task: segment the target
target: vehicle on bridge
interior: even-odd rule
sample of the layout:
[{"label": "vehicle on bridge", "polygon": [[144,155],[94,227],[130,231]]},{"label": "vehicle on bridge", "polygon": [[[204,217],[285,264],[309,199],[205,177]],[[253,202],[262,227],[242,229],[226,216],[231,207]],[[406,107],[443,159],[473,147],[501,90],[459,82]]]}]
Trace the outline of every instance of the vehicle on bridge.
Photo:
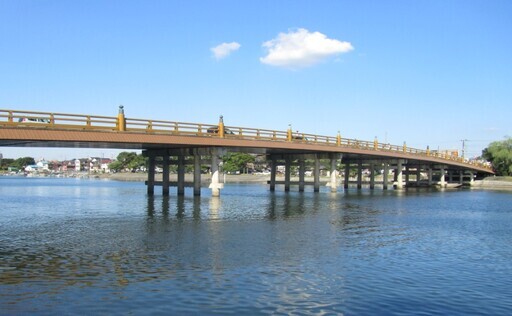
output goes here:
[{"label": "vehicle on bridge", "polygon": [[[213,126],[208,128],[207,131],[207,133],[214,134],[219,134],[219,126],[217,125],[218,126]],[[224,134],[227,135],[234,135],[234,132],[227,128],[224,128]]]},{"label": "vehicle on bridge", "polygon": [[23,118],[19,118],[18,122],[23,123],[46,123],[46,124],[50,123],[50,121],[49,119],[37,118],[21,117]]}]

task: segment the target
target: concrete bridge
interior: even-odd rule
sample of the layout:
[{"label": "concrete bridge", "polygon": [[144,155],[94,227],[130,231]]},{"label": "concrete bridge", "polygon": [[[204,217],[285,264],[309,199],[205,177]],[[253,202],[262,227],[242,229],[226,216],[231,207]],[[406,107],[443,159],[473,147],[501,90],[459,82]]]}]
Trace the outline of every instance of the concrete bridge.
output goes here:
[{"label": "concrete bridge", "polygon": [[[330,179],[328,185],[334,193],[338,187],[338,163],[344,164],[343,187],[348,188],[350,169],[357,168],[356,187],[361,188],[363,184],[363,170],[369,170],[369,189],[375,189],[377,170],[384,170],[379,184],[386,190],[391,182],[398,188],[406,186],[437,185],[444,187],[453,184],[472,183],[475,177],[494,173],[489,165],[467,160],[454,153],[411,148],[406,145],[392,145],[380,143],[377,139],[370,141],[342,138],[339,132],[336,136],[325,136],[303,133],[294,133],[290,126],[285,131],[229,126],[225,126],[221,115],[218,123],[212,124],[190,123],[131,118],[125,117],[124,110],[120,105],[118,116],[101,116],[0,109],[0,146],[11,147],[58,147],[132,149],[141,150],[149,159],[147,189],[148,195],[154,195],[154,186],[162,186],[162,194],[168,195],[170,186],[177,186],[178,195],[184,195],[185,186],[193,186],[195,195],[200,195],[201,165],[210,164],[212,173],[210,186],[213,196],[218,196],[223,185],[220,173],[221,157],[228,152],[244,152],[264,155],[271,161],[270,190],[275,190],[276,185],[283,184],[286,191],[296,184],[301,192],[306,185],[312,185],[315,192],[320,190],[320,160],[328,160]],[[194,165],[193,182],[185,182],[185,164]],[[313,162],[313,181],[305,182],[306,162]],[[163,165],[163,181],[155,181],[155,169],[157,162]],[[177,165],[177,182],[169,181],[169,165]],[[284,165],[284,180],[276,180],[278,165]],[[291,166],[298,166],[298,181],[291,181]],[[387,178],[394,169],[392,180]]]}]

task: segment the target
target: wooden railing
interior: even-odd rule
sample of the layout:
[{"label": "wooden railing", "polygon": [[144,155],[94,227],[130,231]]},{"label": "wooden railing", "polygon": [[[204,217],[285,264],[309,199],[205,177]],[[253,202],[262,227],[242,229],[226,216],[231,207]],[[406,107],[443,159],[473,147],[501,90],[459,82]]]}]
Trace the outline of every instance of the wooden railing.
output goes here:
[{"label": "wooden railing", "polygon": [[[218,124],[210,124],[190,123],[156,120],[125,118],[125,127],[121,130],[118,117],[56,113],[10,110],[0,110],[0,127],[40,128],[67,130],[93,130],[114,132],[123,133],[136,133],[159,134],[201,137],[218,137]],[[303,133],[291,133],[292,137],[289,136],[290,131],[283,131],[229,126],[225,126],[224,138],[273,141],[280,142],[290,142],[353,148],[374,151],[381,151],[433,157],[466,164],[492,170],[489,164],[467,160],[447,151],[432,151],[407,147],[404,142],[402,146],[380,143],[376,140],[370,141],[343,138],[339,135],[335,136],[326,136]]]}]

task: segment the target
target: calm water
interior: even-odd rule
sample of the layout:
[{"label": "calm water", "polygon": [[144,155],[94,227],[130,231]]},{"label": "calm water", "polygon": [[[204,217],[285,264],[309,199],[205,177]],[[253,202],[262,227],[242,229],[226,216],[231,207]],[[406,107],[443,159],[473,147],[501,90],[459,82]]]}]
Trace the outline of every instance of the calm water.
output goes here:
[{"label": "calm water", "polygon": [[270,193],[264,185],[227,185],[219,199],[212,199],[206,188],[200,198],[192,198],[189,190],[185,198],[146,197],[144,184],[96,180],[15,178],[0,177],[0,314],[150,314],[273,314],[418,315],[510,315],[512,311],[512,193],[470,190],[436,191],[350,191],[332,194],[325,189],[318,193],[280,192]]}]

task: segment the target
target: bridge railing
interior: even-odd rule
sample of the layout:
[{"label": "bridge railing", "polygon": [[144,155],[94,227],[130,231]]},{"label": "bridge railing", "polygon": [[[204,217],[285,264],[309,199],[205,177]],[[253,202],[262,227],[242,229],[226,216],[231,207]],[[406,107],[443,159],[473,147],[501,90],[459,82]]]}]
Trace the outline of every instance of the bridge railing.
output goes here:
[{"label": "bridge railing", "polygon": [[18,126],[46,128],[53,128],[88,129],[99,129],[112,131],[117,129],[117,118],[105,116],[94,116],[74,114],[52,113],[28,111],[0,110],[0,124],[6,126]]},{"label": "bridge railing", "polygon": [[[39,112],[34,111],[0,110],[0,126],[13,127],[59,129],[84,130],[97,130],[101,131],[137,133],[209,137],[220,137],[218,124],[204,124],[129,118],[124,119],[125,126],[121,130],[119,117]],[[447,151],[442,152],[411,148],[404,143],[402,146],[380,143],[376,140],[370,141],[343,138],[339,135],[335,137],[296,132],[229,126],[224,126],[224,137],[230,139],[240,139],[288,142],[332,146],[347,147],[366,150],[391,152],[433,157],[491,169],[489,165],[467,160]]]}]

